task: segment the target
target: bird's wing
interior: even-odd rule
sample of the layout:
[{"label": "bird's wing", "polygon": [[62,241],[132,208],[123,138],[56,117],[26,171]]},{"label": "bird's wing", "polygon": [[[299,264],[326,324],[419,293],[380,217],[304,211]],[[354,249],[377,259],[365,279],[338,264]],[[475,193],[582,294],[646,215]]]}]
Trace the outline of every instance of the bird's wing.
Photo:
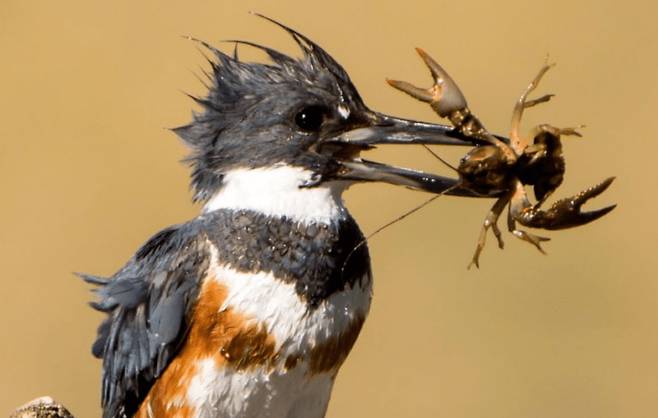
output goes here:
[{"label": "bird's wing", "polygon": [[87,275],[80,275],[88,282],[99,286],[96,290],[99,300],[91,305],[109,316],[99,326],[97,339],[92,348],[93,355],[103,359],[102,396],[103,418],[111,418],[134,415],[157,377],[161,374],[177,353],[188,332],[190,319],[209,260],[208,240],[200,227],[193,222],[164,229],[146,242],[124,268],[108,279]]}]

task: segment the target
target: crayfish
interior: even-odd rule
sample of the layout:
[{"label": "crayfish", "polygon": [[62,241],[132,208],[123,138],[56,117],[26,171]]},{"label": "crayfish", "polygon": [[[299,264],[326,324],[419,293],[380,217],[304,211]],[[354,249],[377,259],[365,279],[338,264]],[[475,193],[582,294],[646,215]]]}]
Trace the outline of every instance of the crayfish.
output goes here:
[{"label": "crayfish", "polygon": [[[581,211],[582,205],[608,188],[613,181],[612,177],[571,197],[559,200],[546,210],[539,209],[547,199],[562,183],[565,170],[561,136],[581,136],[577,128],[559,128],[546,124],[539,125],[532,130],[529,139],[521,136],[519,130],[523,114],[525,109],[548,101],[554,96],[549,94],[531,100],[527,97],[537,86],[544,75],[554,64],[545,63],[514,105],[509,140],[490,133],[468,107],[466,99],[457,85],[445,70],[422,49],[416,49],[429,69],[434,80],[432,87],[423,89],[402,81],[386,80],[394,87],[421,101],[428,103],[440,117],[447,118],[457,131],[471,140],[475,146],[460,161],[457,170],[460,180],[459,187],[470,191],[477,195],[492,196],[498,198],[485,218],[469,269],[473,265],[479,268],[479,257],[484,247],[488,230],[492,230],[501,249],[504,245],[501,232],[496,223],[504,210],[508,206],[507,227],[514,236],[535,246],[540,252],[544,253],[541,243],[550,239],[517,228],[517,222],[525,227],[557,230],[584,225],[601,217],[613,210],[616,204],[588,212]],[[532,186],[537,201],[531,204],[524,186]]]}]

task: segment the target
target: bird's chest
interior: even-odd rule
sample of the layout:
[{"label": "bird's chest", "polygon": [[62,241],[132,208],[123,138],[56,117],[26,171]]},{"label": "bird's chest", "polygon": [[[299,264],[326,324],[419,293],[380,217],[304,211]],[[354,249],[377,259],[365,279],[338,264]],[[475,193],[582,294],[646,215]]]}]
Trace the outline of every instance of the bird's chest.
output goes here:
[{"label": "bird's chest", "polygon": [[311,307],[291,283],[279,279],[271,273],[242,273],[224,265],[214,263],[200,293],[197,322],[191,330],[190,343],[205,346],[206,352],[190,360],[195,371],[191,376],[186,395],[186,402],[190,403],[196,417],[215,417],[215,411],[222,411],[222,416],[255,418],[259,417],[323,417],[335,376],[355,342],[369,309],[371,294],[371,279],[367,276]]},{"label": "bird's chest", "polygon": [[[341,226],[309,228],[293,224],[285,225],[262,222],[249,213],[230,214],[232,225],[240,225],[230,237],[208,234],[212,245],[210,266],[201,287],[185,345],[157,383],[153,393],[160,391],[165,402],[160,405],[168,412],[163,416],[177,416],[176,411],[183,411],[182,416],[207,417],[306,417],[323,417],[335,376],[355,342],[369,310],[372,290],[368,256],[365,248],[353,251],[361,235],[357,228],[351,235],[341,235]],[[165,393],[163,387],[178,388]],[[269,251],[263,252],[264,243],[268,243]],[[292,239],[302,236],[302,241]]]},{"label": "bird's chest", "polygon": [[290,218],[267,216],[262,213],[248,210],[217,210],[205,220],[205,230],[213,246],[216,264],[250,276],[271,275],[277,284],[288,284],[305,303],[307,307],[314,308],[333,295],[353,286],[360,280],[370,272],[370,262],[367,246],[362,245],[364,237],[353,219],[348,214],[332,222],[301,222]]}]

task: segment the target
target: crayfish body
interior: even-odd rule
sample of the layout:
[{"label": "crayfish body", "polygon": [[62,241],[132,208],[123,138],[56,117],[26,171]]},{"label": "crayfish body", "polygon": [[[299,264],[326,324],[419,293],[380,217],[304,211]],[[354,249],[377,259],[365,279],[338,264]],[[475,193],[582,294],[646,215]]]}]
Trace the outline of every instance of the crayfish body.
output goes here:
[{"label": "crayfish body", "polygon": [[[416,49],[433,76],[434,85],[428,89],[422,89],[402,81],[388,80],[389,84],[419,100],[429,103],[437,114],[448,119],[457,131],[472,140],[475,146],[460,161],[457,171],[460,177],[459,187],[480,195],[498,197],[485,219],[471,264],[479,268],[479,257],[484,247],[488,230],[492,229],[501,249],[504,244],[497,222],[504,209],[508,206],[507,227],[513,235],[533,245],[544,254],[541,243],[550,239],[538,236],[517,228],[517,222],[525,227],[555,230],[580,226],[598,219],[614,209],[616,205],[583,213],[580,208],[588,200],[606,190],[615,178],[611,177],[599,184],[568,198],[560,200],[546,210],[539,209],[549,196],[563,183],[565,167],[561,140],[561,136],[582,136],[576,128],[557,128],[545,123],[536,127],[531,132],[532,143],[518,133],[524,109],[550,100],[553,95],[546,95],[528,101],[528,94],[536,88],[541,79],[554,64],[545,64],[525,90],[515,104],[509,141],[491,134],[469,109],[464,95],[448,73],[423,50]],[[526,192],[525,186],[532,186],[536,202],[531,204]]]}]

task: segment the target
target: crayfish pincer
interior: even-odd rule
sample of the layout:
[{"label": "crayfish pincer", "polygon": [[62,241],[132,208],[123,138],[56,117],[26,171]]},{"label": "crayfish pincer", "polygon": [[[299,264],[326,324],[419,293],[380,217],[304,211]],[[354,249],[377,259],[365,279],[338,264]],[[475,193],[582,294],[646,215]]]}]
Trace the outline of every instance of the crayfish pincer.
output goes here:
[{"label": "crayfish pincer", "polygon": [[[499,247],[503,248],[502,234],[496,223],[504,210],[508,206],[507,227],[514,236],[531,244],[544,254],[541,243],[549,239],[517,228],[517,222],[525,227],[555,230],[580,226],[596,220],[614,209],[616,204],[589,212],[581,211],[582,204],[605,191],[615,179],[611,176],[599,184],[568,198],[560,200],[546,210],[539,209],[546,200],[562,183],[565,169],[561,138],[565,136],[581,136],[577,128],[559,128],[546,124],[541,124],[532,130],[529,139],[520,135],[519,131],[524,109],[549,101],[554,96],[549,94],[531,100],[527,97],[537,86],[544,75],[554,64],[545,63],[517,101],[514,107],[509,140],[491,134],[471,111],[462,92],[446,71],[423,50],[416,49],[432,74],[434,83],[429,89],[422,89],[404,81],[388,80],[389,84],[419,100],[428,103],[439,116],[447,118],[459,133],[472,140],[474,147],[461,160],[457,168],[460,179],[459,187],[470,191],[477,195],[492,196],[498,198],[485,218],[470,266],[479,267],[479,257],[485,245],[487,232],[490,228],[497,239]],[[532,186],[536,201],[532,204],[526,192],[526,186]]]}]

